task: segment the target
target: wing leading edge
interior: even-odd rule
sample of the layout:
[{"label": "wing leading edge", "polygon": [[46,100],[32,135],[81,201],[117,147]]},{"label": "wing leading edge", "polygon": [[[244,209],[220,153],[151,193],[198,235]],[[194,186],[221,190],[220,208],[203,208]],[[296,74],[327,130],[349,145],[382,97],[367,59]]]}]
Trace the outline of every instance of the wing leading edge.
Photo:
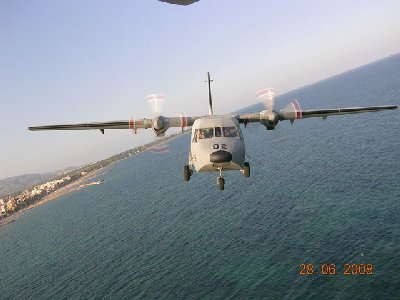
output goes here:
[{"label": "wing leading edge", "polygon": [[297,110],[291,111],[287,111],[283,110],[278,113],[279,120],[291,120],[303,118],[320,117],[325,118],[332,115],[337,115],[352,114],[370,112],[374,112],[386,110],[392,110],[397,109],[397,105],[386,105],[384,106],[358,107],[354,107],[331,109],[304,110],[295,111]]},{"label": "wing leading edge", "polygon": [[237,118],[240,123],[259,122],[263,123],[265,121],[277,124],[278,121],[287,120],[293,121],[297,119],[301,119],[315,117],[321,117],[325,119],[329,116],[336,115],[355,114],[357,113],[374,112],[386,110],[394,110],[398,108],[396,105],[373,106],[367,107],[354,107],[342,108],[328,109],[306,110],[300,110],[298,105],[293,105],[293,109],[290,110],[286,109],[280,110],[279,112],[271,111],[263,111],[258,113],[244,114],[238,115]]},{"label": "wing leading edge", "polygon": [[102,129],[129,129],[134,127],[137,128],[151,128],[152,119],[141,119],[143,120],[131,121],[125,120],[121,121],[99,122],[88,123],[70,124],[47,125],[41,126],[36,126],[28,127],[28,129],[32,131],[51,130],[79,130]]},{"label": "wing leading edge", "polygon": [[105,129],[130,129],[135,131],[138,129],[144,129],[151,128],[157,132],[161,133],[165,132],[168,128],[173,127],[183,128],[192,126],[194,122],[198,117],[187,117],[185,116],[168,118],[163,116],[158,116],[153,119],[143,119],[133,120],[135,119],[117,121],[85,123],[69,124],[46,125],[40,126],[32,126],[27,128],[31,131],[58,130],[91,130],[95,129],[100,130],[103,134]]}]

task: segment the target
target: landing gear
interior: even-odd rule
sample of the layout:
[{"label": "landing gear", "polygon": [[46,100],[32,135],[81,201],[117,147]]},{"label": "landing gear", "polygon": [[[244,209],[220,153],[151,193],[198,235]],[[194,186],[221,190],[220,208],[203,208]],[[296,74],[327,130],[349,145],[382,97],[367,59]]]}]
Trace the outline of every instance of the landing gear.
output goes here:
[{"label": "landing gear", "polygon": [[222,167],[218,168],[219,170],[219,176],[217,180],[218,185],[218,189],[220,190],[224,190],[224,187],[225,181],[222,175]]},{"label": "landing gear", "polygon": [[246,177],[250,177],[250,166],[248,162],[244,162],[243,171],[244,176]]},{"label": "landing gear", "polygon": [[224,185],[225,181],[223,177],[218,177],[218,189],[220,190],[224,190]]},{"label": "landing gear", "polygon": [[192,171],[188,165],[185,165],[184,168],[184,179],[185,181],[189,181],[193,171]]}]

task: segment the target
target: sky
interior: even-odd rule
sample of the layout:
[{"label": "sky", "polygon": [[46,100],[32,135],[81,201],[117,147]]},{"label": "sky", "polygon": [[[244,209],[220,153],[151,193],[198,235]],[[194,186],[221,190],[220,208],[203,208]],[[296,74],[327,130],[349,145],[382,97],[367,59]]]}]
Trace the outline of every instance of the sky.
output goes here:
[{"label": "sky", "polygon": [[400,1],[341,1],[328,1],[203,0],[188,6],[178,6],[153,0],[121,1],[89,0],[81,1],[59,0],[2,0],[0,7],[0,179],[28,173],[41,173],[89,163],[138,146],[154,139],[152,130],[143,130],[134,135],[128,130],[106,131],[104,135],[97,131],[67,131],[29,132],[27,126],[69,123],[151,118],[152,114],[145,95],[160,93],[166,95],[163,114],[169,116],[208,114],[206,72],[210,72],[213,79],[214,114],[223,114],[257,103],[256,93],[260,88],[273,87],[280,94],[400,52]]}]

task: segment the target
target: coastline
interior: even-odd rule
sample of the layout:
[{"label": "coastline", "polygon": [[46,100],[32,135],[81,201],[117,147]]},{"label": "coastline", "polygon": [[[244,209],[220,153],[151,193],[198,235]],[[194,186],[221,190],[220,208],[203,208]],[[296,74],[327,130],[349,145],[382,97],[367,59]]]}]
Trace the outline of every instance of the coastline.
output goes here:
[{"label": "coastline", "polygon": [[[4,217],[0,219],[0,227],[6,225],[15,221],[20,217],[27,211],[36,207],[42,205],[59,197],[74,191],[84,188],[87,186],[94,184],[95,183],[83,184],[83,182],[91,179],[106,172],[107,168],[111,167],[114,163],[119,161],[130,157],[138,153],[153,149],[155,147],[161,144],[166,143],[180,136],[185,134],[191,130],[186,130],[183,132],[174,134],[165,138],[158,140],[152,142],[135,148],[110,157],[96,163],[97,165],[101,164],[99,168],[89,171],[78,179],[56,190],[51,192],[38,201],[33,204],[21,209],[14,213],[8,216]],[[87,167],[91,165],[85,166]]]},{"label": "coastline", "polygon": [[55,200],[61,196],[65,195],[71,192],[75,191],[82,185],[84,181],[90,180],[97,176],[101,175],[105,173],[107,168],[112,165],[108,165],[104,167],[93,171],[85,175],[73,182],[62,187],[51,193],[47,195],[37,202],[31,205],[20,210],[15,213],[0,220],[0,226],[4,226],[10,223],[14,222],[19,218],[26,212],[29,210],[53,200]]}]

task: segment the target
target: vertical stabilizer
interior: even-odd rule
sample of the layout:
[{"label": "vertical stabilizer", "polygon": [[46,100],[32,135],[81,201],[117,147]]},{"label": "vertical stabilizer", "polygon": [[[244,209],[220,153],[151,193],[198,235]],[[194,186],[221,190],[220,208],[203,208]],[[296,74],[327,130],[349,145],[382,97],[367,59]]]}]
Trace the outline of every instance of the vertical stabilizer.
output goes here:
[{"label": "vertical stabilizer", "polygon": [[209,100],[209,115],[213,115],[212,101],[211,86],[211,82],[214,81],[210,79],[210,74],[211,73],[207,72],[207,77],[208,75],[207,80],[208,84]]}]

